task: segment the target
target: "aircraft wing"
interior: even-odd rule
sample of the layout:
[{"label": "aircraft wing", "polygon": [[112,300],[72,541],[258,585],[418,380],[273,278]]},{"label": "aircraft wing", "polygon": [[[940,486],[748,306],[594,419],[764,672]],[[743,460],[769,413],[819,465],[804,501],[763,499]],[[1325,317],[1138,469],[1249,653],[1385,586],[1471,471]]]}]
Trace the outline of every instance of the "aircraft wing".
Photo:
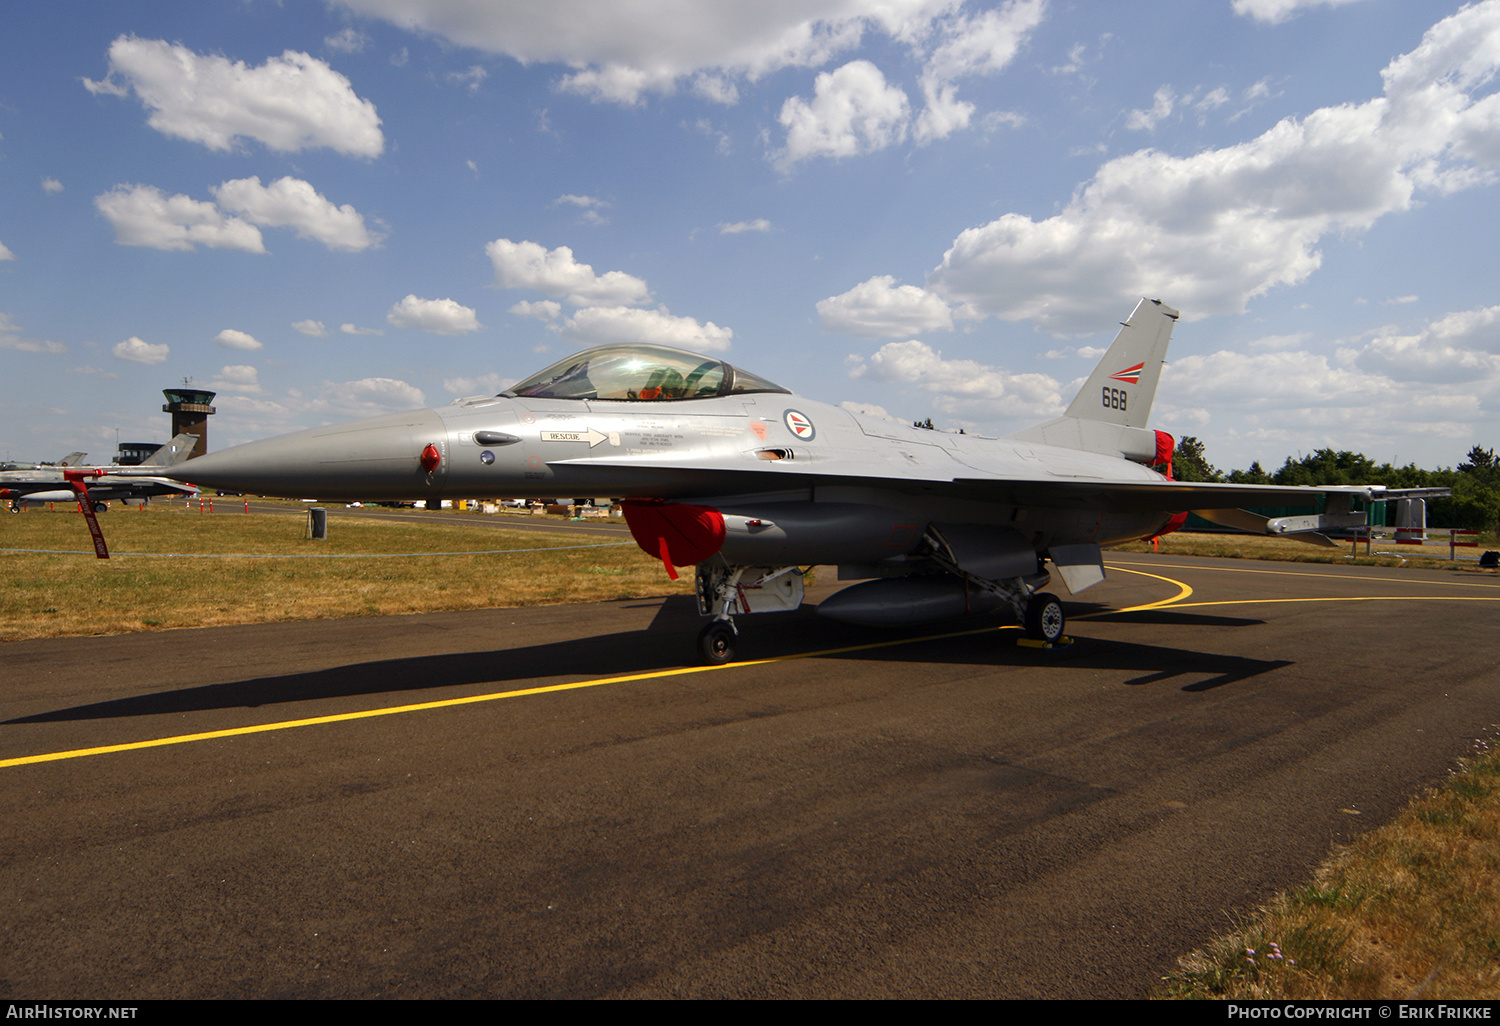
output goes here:
[{"label": "aircraft wing", "polygon": [[898,456],[879,461],[785,459],[755,462],[730,458],[617,457],[579,458],[552,462],[551,466],[582,471],[591,468],[612,473],[619,470],[668,471],[681,476],[686,486],[699,481],[702,492],[718,491],[738,477],[749,491],[776,490],[772,478],[781,478],[784,488],[861,484],[900,491],[950,494],[955,497],[1030,507],[1177,512],[1250,506],[1314,506],[1326,495],[1338,494],[1370,501],[1402,496],[1379,486],[1298,486],[1123,480],[1090,473],[1086,463],[1033,474],[985,473],[944,460],[946,467],[931,466],[938,461],[927,454],[906,457]]}]

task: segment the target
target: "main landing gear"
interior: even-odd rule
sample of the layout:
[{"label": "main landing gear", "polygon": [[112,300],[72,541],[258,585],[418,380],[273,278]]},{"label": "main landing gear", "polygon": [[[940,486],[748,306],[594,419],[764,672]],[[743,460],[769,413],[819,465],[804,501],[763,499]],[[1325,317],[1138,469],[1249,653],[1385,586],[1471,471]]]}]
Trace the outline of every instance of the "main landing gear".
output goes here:
[{"label": "main landing gear", "polygon": [[[702,664],[722,665],[736,660],[739,635],[734,619],[738,614],[793,610],[800,606],[803,596],[802,570],[798,567],[717,566],[705,563],[697,566],[696,585],[699,613],[713,618],[702,629],[697,640],[697,651]],[[1047,584],[1050,576],[1039,569],[1035,575],[997,580],[982,579],[953,566],[948,568],[971,586],[993,594],[1008,605],[1025,630],[1018,643],[1026,647],[1049,649],[1067,648],[1071,641],[1065,636],[1066,617],[1061,602],[1055,595],[1037,590]],[[936,618],[962,614],[963,610],[956,610]]]},{"label": "main landing gear", "polygon": [[795,610],[800,606],[804,593],[801,567],[782,567],[718,566],[704,563],[696,567],[696,589],[699,613],[714,618],[698,635],[698,653],[703,663],[720,666],[736,658],[738,635],[733,616],[745,613]]},{"label": "main landing gear", "polygon": [[1027,602],[1024,619],[1026,635],[1029,639],[1041,642],[1048,646],[1056,645],[1064,641],[1065,617],[1060,600],[1050,593],[1037,593],[1030,596]]}]

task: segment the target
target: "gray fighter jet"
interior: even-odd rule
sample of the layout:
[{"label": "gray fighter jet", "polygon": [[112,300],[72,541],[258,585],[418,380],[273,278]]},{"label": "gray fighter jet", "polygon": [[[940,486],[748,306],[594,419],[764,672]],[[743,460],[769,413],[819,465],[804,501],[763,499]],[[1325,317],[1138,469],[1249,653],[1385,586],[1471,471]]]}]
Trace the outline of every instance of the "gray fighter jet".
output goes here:
[{"label": "gray fighter jet", "polygon": [[54,462],[36,462],[28,463],[8,462],[0,463],[0,473],[21,470],[34,470],[51,467],[76,467],[82,464],[88,453],[80,451],[75,451]]},{"label": "gray fighter jet", "polygon": [[[154,496],[196,494],[196,488],[162,476],[162,471],[188,458],[197,435],[179,434],[136,467],[131,467],[127,476],[124,468],[108,466],[80,467],[64,462],[54,466],[36,465],[30,468],[0,471],[0,500],[9,500],[8,507],[11,512],[19,512],[23,503],[66,502],[77,501],[89,525],[98,558],[108,558],[108,550],[94,515],[107,509],[110,501],[145,501]],[[65,459],[82,458],[83,453],[74,453]]]},{"label": "gray fighter jet", "polygon": [[[1002,439],[915,429],[796,396],[783,387],[718,359],[653,345],[613,345],[591,349],[556,363],[499,395],[454,400],[451,405],[298,432],[210,454],[168,471],[169,476],[239,492],[345,501],[502,497],[619,496],[636,542],[675,578],[677,567],[696,566],[699,611],[711,619],[700,636],[700,654],[711,663],[734,658],[737,615],[797,608],[802,599],[802,567],[836,563],[840,579],[863,580],[819,604],[819,612],[841,620],[878,625],[919,623],[1008,608],[1044,646],[1063,640],[1064,607],[1046,588],[1052,566],[1074,595],[1104,579],[1101,546],[1170,532],[1193,510],[1241,529],[1285,535],[1364,525],[1365,513],[1350,511],[1350,500],[1382,498],[1381,487],[1297,488],[1178,483],[1152,465],[1169,465],[1174,441],[1146,426],[1177,312],[1155,300],[1142,300],[1063,417]],[[1239,510],[1240,506],[1322,506],[1321,514],[1267,520]]]}]

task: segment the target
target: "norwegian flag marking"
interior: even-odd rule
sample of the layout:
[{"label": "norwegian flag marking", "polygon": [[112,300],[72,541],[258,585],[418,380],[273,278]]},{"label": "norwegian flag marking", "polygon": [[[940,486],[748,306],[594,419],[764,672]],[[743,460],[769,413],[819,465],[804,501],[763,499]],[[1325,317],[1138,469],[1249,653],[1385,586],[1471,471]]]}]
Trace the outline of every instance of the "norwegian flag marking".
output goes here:
[{"label": "norwegian flag marking", "polygon": [[787,410],[784,415],[784,420],[789,430],[801,440],[811,440],[815,434],[815,430],[811,421],[807,416],[796,410]]}]

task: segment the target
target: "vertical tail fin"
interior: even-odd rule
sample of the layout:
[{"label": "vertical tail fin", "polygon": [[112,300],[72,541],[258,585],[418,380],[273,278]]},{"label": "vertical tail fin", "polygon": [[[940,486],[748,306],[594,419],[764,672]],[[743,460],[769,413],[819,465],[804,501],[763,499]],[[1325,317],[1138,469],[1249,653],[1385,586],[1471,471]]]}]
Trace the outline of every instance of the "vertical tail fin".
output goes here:
[{"label": "vertical tail fin", "polygon": [[163,467],[175,466],[188,458],[197,440],[197,435],[186,433],[176,435],[176,436],[141,462],[140,466]]},{"label": "vertical tail fin", "polygon": [[1125,323],[1101,361],[1061,418],[1008,436],[1013,439],[1116,455],[1140,462],[1151,462],[1157,455],[1156,433],[1146,429],[1172,332],[1180,313],[1158,300],[1142,299]]},{"label": "vertical tail fin", "polygon": [[1170,340],[1179,312],[1157,300],[1142,299],[1120,331],[1104,357],[1066,411],[1068,417],[1136,428],[1146,428]]}]

